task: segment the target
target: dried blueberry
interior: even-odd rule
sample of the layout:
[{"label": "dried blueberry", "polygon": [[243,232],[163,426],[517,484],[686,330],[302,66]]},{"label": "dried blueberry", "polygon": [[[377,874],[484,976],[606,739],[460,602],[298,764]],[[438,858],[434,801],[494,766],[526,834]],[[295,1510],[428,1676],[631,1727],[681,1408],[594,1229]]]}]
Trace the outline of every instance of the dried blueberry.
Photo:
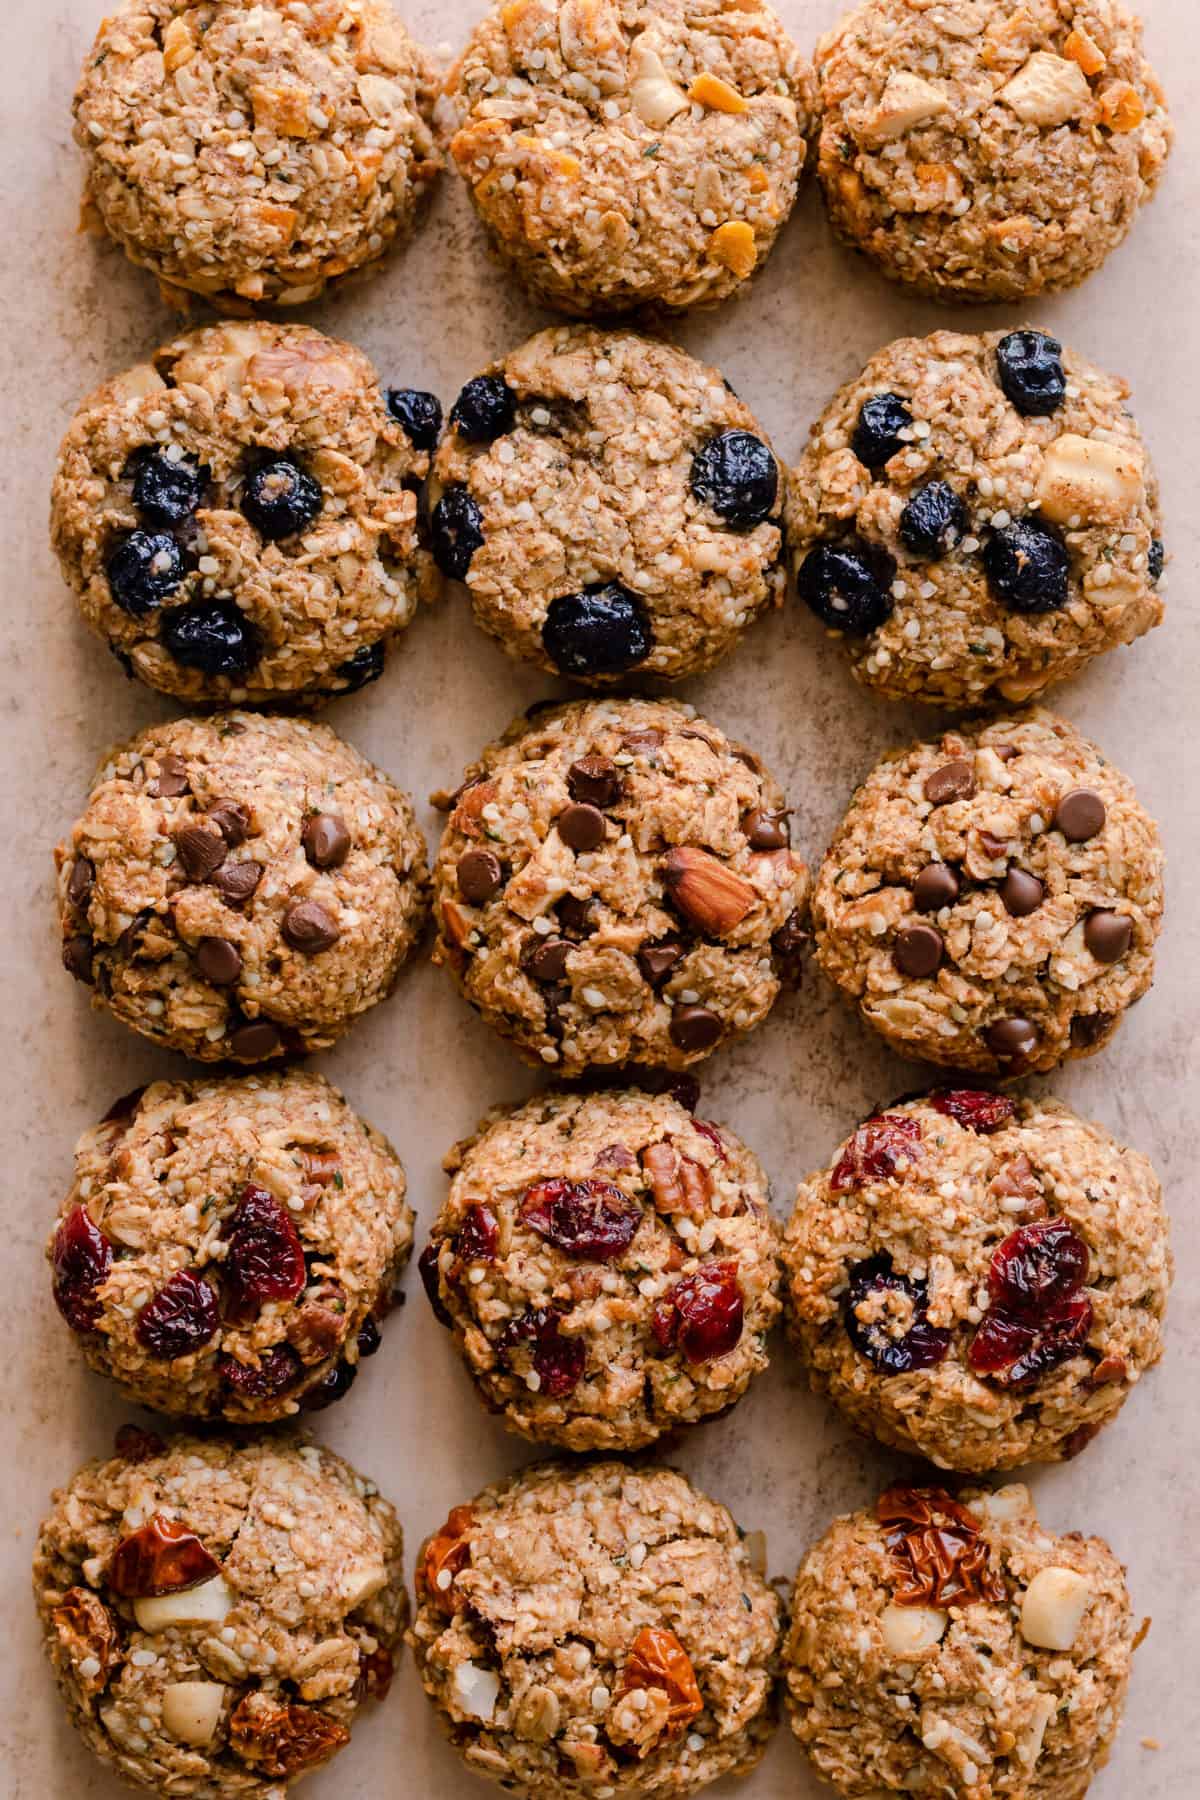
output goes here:
[{"label": "dried blueberry", "polygon": [[431,520],[433,554],[438,566],[445,575],[460,580],[466,577],[474,554],[484,543],[481,509],[463,484],[450,486],[434,507]]},{"label": "dried blueberry", "polygon": [[323,508],[323,493],[319,482],[289,457],[273,456],[258,464],[247,477],[242,500],[242,513],[267,541],[282,540],[303,530],[313,522]]},{"label": "dried blueberry", "polygon": [[515,419],[516,397],[501,376],[485,375],[469,381],[461,391],[450,412],[450,423],[468,443],[489,443],[512,429]]},{"label": "dried blueberry", "polygon": [[255,665],[262,651],[256,628],[231,600],[199,600],[164,613],[160,635],[164,646],[179,664],[210,676],[243,677]]},{"label": "dried blueberry", "polygon": [[841,545],[821,544],[808,553],[796,579],[800,597],[824,624],[853,636],[867,636],[886,622],[895,607],[890,588],[895,577],[895,562],[886,552],[855,539]]},{"label": "dried blueberry", "polygon": [[690,482],[693,495],[730,525],[746,528],[753,527],[768,518],[777,498],[779,482],[777,462],[769,449],[757,436],[744,430],[729,430],[709,440],[697,453],[693,461]]},{"label": "dried blueberry", "polygon": [[210,476],[209,468],[198,465],[193,458],[172,459],[160,449],[148,448],[134,454],[126,471],[133,481],[133,501],[138,512],[148,523],[164,529],[179,525],[194,516]]},{"label": "dried blueberry", "polygon": [[1057,411],[1065,398],[1066,378],[1061,359],[1062,345],[1054,338],[1037,330],[1027,329],[1010,333],[998,344],[997,357],[1000,384],[1007,398],[1022,416],[1047,416]]},{"label": "dried blueberry", "polygon": [[[935,1366],[944,1360],[951,1344],[951,1332],[929,1326],[926,1315],[928,1299],[926,1283],[914,1281],[894,1271],[891,1257],[883,1253],[851,1268],[845,1308],[845,1327],[856,1349],[883,1375],[895,1375]],[[910,1302],[910,1320],[907,1331],[897,1336],[890,1327],[888,1302],[895,1300]],[[858,1316],[861,1309],[873,1310],[874,1317],[864,1320]]]},{"label": "dried blueberry", "polygon": [[337,695],[347,695],[357,692],[380,678],[384,672],[386,653],[382,641],[371,645],[361,646],[352,657],[338,666],[334,673],[338,682]]},{"label": "dried blueberry", "polygon": [[390,389],[387,393],[387,404],[390,414],[402,427],[414,448],[427,451],[435,448],[441,432],[443,417],[441,404],[436,395],[427,391],[412,389]]},{"label": "dried blueberry", "polygon": [[303,1395],[304,1410],[322,1410],[344,1398],[353,1385],[358,1373],[357,1365],[342,1361],[329,1370],[323,1378]]},{"label": "dried blueberry", "polygon": [[912,415],[904,401],[894,393],[889,392],[868,397],[861,410],[851,440],[851,448],[860,461],[869,469],[880,470],[903,447],[906,440],[900,435],[913,425]]},{"label": "dried blueberry", "polygon": [[372,1315],[368,1315],[361,1326],[356,1339],[357,1348],[360,1359],[371,1357],[378,1353],[382,1343],[382,1335],[376,1318]]},{"label": "dried blueberry", "polygon": [[1156,584],[1160,580],[1165,564],[1165,545],[1161,539],[1155,538],[1151,543],[1148,555],[1148,570],[1151,583]]},{"label": "dried blueberry", "polygon": [[106,573],[114,600],[131,617],[140,618],[162,605],[182,584],[186,573],[183,553],[171,535],[135,530],[119,540],[107,563]]},{"label": "dried blueberry", "polygon": [[913,555],[936,561],[948,554],[964,535],[968,524],[968,514],[962,498],[944,481],[932,481],[918,490],[903,510],[899,526],[901,538]]},{"label": "dried blueberry", "polygon": [[552,662],[564,674],[584,677],[623,672],[645,661],[653,646],[653,633],[643,603],[617,581],[587,587],[582,593],[560,596],[550,603],[542,634],[543,645]]},{"label": "dried blueberry", "polygon": [[1010,610],[1023,614],[1045,614],[1058,610],[1067,603],[1070,557],[1062,540],[1046,527],[1028,520],[1017,520],[1002,530],[994,531],[983,549],[983,564],[993,593]]}]

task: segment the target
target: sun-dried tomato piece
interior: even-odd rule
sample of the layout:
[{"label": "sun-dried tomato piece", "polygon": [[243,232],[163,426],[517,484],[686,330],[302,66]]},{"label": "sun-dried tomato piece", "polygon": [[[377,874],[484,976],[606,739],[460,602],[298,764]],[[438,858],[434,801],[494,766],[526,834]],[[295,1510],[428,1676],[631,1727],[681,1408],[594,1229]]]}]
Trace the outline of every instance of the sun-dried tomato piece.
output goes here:
[{"label": "sun-dried tomato piece", "polygon": [[744,1328],[744,1299],[737,1276],[737,1262],[710,1263],[680,1280],[656,1306],[651,1319],[652,1332],[664,1349],[676,1343],[688,1362],[697,1366],[719,1359],[736,1349]]},{"label": "sun-dried tomato piece", "polygon": [[119,1542],[110,1559],[105,1580],[111,1591],[123,1598],[136,1599],[186,1590],[207,1581],[220,1572],[221,1566],[196,1535],[183,1524],[160,1513],[156,1513],[140,1527]]},{"label": "sun-dried tomato piece", "polygon": [[176,1272],[141,1310],[135,1330],[137,1339],[153,1358],[166,1361],[192,1354],[210,1341],[218,1329],[219,1313],[217,1298],[212,1286],[191,1270],[181,1270]]},{"label": "sun-dried tomato piece", "polygon": [[84,1206],[76,1204],[57,1228],[52,1249],[53,1295],[60,1312],[72,1329],[80,1333],[90,1332],[96,1325],[102,1308],[94,1293],[107,1279],[112,1267],[113,1255],[111,1243],[95,1224]]},{"label": "sun-dried tomato piece", "polygon": [[482,1203],[469,1206],[455,1242],[456,1255],[463,1264],[480,1261],[493,1262],[496,1257],[498,1238],[498,1222],[491,1208]]},{"label": "sun-dried tomato piece", "polygon": [[[849,1286],[844,1306],[845,1327],[854,1346],[882,1374],[891,1376],[933,1367],[943,1361],[951,1345],[951,1332],[928,1325],[928,1286],[894,1271],[890,1255],[882,1254],[855,1265],[849,1272]],[[907,1327],[901,1334],[889,1329],[889,1311],[895,1307],[908,1319]]]},{"label": "sun-dried tomato piece", "polygon": [[929,1095],[930,1102],[938,1112],[953,1119],[961,1126],[981,1135],[989,1135],[1013,1120],[1016,1112],[1015,1102],[1007,1096],[987,1089],[938,1089]]},{"label": "sun-dried tomato piece", "polygon": [[872,1182],[882,1181],[903,1173],[922,1157],[920,1121],[906,1115],[882,1114],[867,1120],[856,1130],[844,1149],[832,1173],[831,1186],[834,1192],[856,1190]]},{"label": "sun-dried tomato piece", "polygon": [[442,1326],[448,1329],[452,1328],[453,1321],[441,1297],[439,1275],[440,1243],[432,1238],[418,1258],[418,1273],[435,1317]]},{"label": "sun-dried tomato piece", "polygon": [[552,1177],[529,1186],[521,1202],[520,1219],[566,1255],[580,1261],[609,1262],[626,1253],[643,1219],[641,1208],[613,1184],[593,1178],[575,1181]]},{"label": "sun-dried tomato piece", "polygon": [[288,1209],[267,1190],[250,1184],[245,1187],[242,1198],[223,1230],[229,1247],[223,1267],[226,1318],[236,1326],[255,1323],[266,1301],[295,1299],[306,1283],[306,1269],[302,1244]]},{"label": "sun-dried tomato piece", "polygon": [[260,1691],[245,1696],[229,1720],[229,1747],[250,1767],[273,1779],[288,1778],[322,1765],[350,1741],[350,1733],[336,1721],[315,1708],[294,1704],[279,1704]]},{"label": "sun-dried tomato piece", "polygon": [[[120,1659],[118,1626],[113,1616],[97,1595],[83,1588],[72,1587],[53,1611],[52,1622],[59,1642],[70,1661],[75,1678],[89,1695],[101,1693],[107,1685],[113,1669]],[[85,1676],[80,1665],[94,1663],[98,1666]]]},{"label": "sun-dried tomato piece", "polygon": [[668,1700],[667,1735],[676,1736],[704,1710],[704,1702],[697,1683],[693,1666],[681,1642],[674,1632],[664,1627],[646,1627],[639,1632],[632,1645],[622,1675],[621,1693],[627,1694],[637,1689],[657,1689],[666,1693]]},{"label": "sun-dried tomato piece", "polygon": [[1021,1227],[1006,1238],[995,1253],[989,1271],[989,1289],[994,1303],[1016,1318],[1035,1324],[1047,1318],[1061,1302],[1073,1298],[1086,1282],[1090,1263],[1088,1248],[1066,1218],[1060,1216]]},{"label": "sun-dried tomato piece", "polygon": [[1000,1602],[1007,1598],[1006,1586],[990,1565],[988,1541],[981,1537],[979,1519],[942,1489],[896,1486],[884,1492],[877,1505],[877,1514],[899,1578],[894,1597],[897,1604],[939,1606],[976,1600]]},{"label": "sun-dried tomato piece", "polygon": [[561,1311],[556,1307],[529,1307],[522,1314],[508,1323],[496,1341],[496,1349],[502,1353],[526,1343],[533,1342],[532,1368],[538,1379],[538,1391],[550,1398],[564,1398],[571,1394],[582,1378],[586,1367],[586,1348],[581,1338],[564,1336],[561,1330]]},{"label": "sun-dried tomato piece", "polygon": [[217,1366],[221,1380],[244,1400],[257,1400],[275,1398],[286,1392],[303,1378],[304,1366],[290,1345],[281,1344],[260,1353],[257,1365],[246,1363],[231,1355],[220,1355]]},{"label": "sun-dried tomato piece", "polygon": [[424,1597],[446,1614],[451,1615],[460,1610],[462,1603],[453,1592],[454,1578],[470,1564],[470,1535],[476,1520],[472,1506],[460,1506],[452,1509],[444,1525],[425,1544],[417,1569],[417,1585]]}]

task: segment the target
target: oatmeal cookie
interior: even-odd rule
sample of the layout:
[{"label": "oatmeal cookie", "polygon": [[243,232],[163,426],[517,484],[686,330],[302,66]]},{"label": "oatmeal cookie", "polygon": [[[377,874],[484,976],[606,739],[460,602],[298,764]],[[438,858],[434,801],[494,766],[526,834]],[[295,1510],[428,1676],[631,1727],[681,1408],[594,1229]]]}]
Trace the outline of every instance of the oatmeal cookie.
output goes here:
[{"label": "oatmeal cookie", "polygon": [[774,1722],[772,1696],[780,1628],[779,1600],[754,1566],[730,1514],[671,1470],[602,1463],[579,1467],[540,1465],[488,1488],[469,1505],[456,1507],[418,1556],[416,1617],[409,1637],[425,1689],[453,1743],[474,1772],[489,1776],[522,1800],[569,1800],[595,1796],[687,1796],[727,1774],[747,1772],[761,1757]]},{"label": "oatmeal cookie", "polygon": [[1093,1053],[1111,1038],[1125,1010],[1150,988],[1163,909],[1163,855],[1156,823],[1140,808],[1131,782],[1065,720],[1039,709],[951,732],[883,758],[858,790],[819,871],[812,905],[817,963],[899,1053],[977,1073],[1015,1075],[1046,1072],[1068,1058]]},{"label": "oatmeal cookie", "polygon": [[739,291],[768,254],[792,207],[805,164],[814,100],[812,74],[770,6],[755,0],[731,7],[720,0],[517,0],[489,11],[445,85],[455,130],[449,148],[494,246],[542,303],[575,316],[592,317],[639,310],[678,311],[719,302]]},{"label": "oatmeal cookie", "polygon": [[90,1462],[53,1499],[53,1509],[42,1525],[34,1565],[34,1590],[45,1646],[70,1716],[90,1749],[126,1781],[151,1793],[207,1800],[281,1800],[291,1781],[324,1764],[347,1744],[363,1699],[385,1697],[409,1612],[402,1574],[402,1538],[395,1512],[373,1485],[330,1451],[281,1439],[161,1438],[125,1427],[112,1460]]},{"label": "oatmeal cookie", "polygon": [[1141,204],[1155,193],[1174,132],[1158,80],[1142,54],[1142,23],[1122,0],[956,0],[938,7],[905,0],[866,0],[820,42],[815,56],[820,116],[818,169],[835,229],[891,277],[932,297],[963,301],[1017,301],[1072,286],[1091,274],[1124,239]]},{"label": "oatmeal cookie", "polygon": [[1104,1541],[1075,1532],[1058,1537],[1039,1524],[1028,1489],[1016,1484],[993,1491],[967,1489],[955,1500],[941,1489],[894,1487],[875,1507],[838,1518],[800,1566],[784,1660],[792,1728],[819,1775],[847,1800],[930,1793],[965,1800],[1080,1800],[1107,1759],[1120,1722],[1137,1637],[1122,1567]]},{"label": "oatmeal cookie", "polygon": [[111,752],[98,771],[84,813],[56,854],[64,965],[94,991],[94,1002],[152,1040],[205,1061],[262,1062],[287,1053],[327,1049],[368,1009],[386,996],[422,934],[429,904],[425,845],[406,795],[323,724],[254,714],[229,713],[153,726]]},{"label": "oatmeal cookie", "polygon": [[437,960],[447,965],[470,1003],[530,1061],[548,1064],[562,1077],[632,1063],[683,1069],[758,1024],[770,1010],[801,949],[809,870],[789,846],[787,812],[781,791],[759,761],[686,706],[666,701],[614,700],[552,704],[520,719],[469,768],[464,784],[446,803],[450,810],[434,873]]},{"label": "oatmeal cookie", "polygon": [[174,340],[150,360],[108,382],[82,404],[60,450],[52,496],[52,540],[85,619],[130,671],[150,685],[191,704],[287,701],[349,693],[382,673],[386,643],[438,589],[436,570],[418,535],[417,488],[429,473],[433,436],[414,422],[408,407],[414,390],[394,390],[390,409],[363,353],[308,328],[250,322],[209,327]]},{"label": "oatmeal cookie", "polygon": [[730,1409],[767,1363],[766,1338],[779,1312],[776,1229],[769,1214],[769,1183],[757,1159],[729,1129],[694,1119],[676,1099],[633,1091],[549,1094],[493,1113],[445,1161],[452,1184],[419,1264],[432,1305],[454,1338],[484,1402],[524,1437],[577,1451],[641,1449],[681,1424],[698,1422]]},{"label": "oatmeal cookie", "polygon": [[1125,407],[1129,388],[1034,328],[975,337],[949,332],[896,341],[870,360],[860,377],[840,390],[815,426],[790,485],[787,532],[801,599],[845,643],[856,678],[887,697],[958,707],[1000,699],[1019,704],[1082,669],[1095,656],[1139,637],[1162,621],[1163,606],[1156,589],[1165,562],[1157,481],[1136,425]]},{"label": "oatmeal cookie", "polygon": [[158,276],[167,298],[184,304],[190,292],[243,312],[259,302],[285,306],[313,301],[334,278],[371,265],[411,232],[440,163],[430,123],[438,77],[428,56],[408,35],[388,0],[257,0],[125,0],[100,27],[74,99],[75,138],[87,157],[86,209],[131,260]]},{"label": "oatmeal cookie", "polygon": [[716,371],[667,344],[628,332],[560,327],[548,329],[468,383],[456,401],[435,464],[437,500],[432,513],[433,551],[443,572],[467,584],[478,623],[512,655],[587,684],[612,684],[632,671],[673,680],[707,671],[734,649],[746,627],[785,597],[782,524],[785,482],[761,427]]},{"label": "oatmeal cookie", "polygon": [[61,1207],[48,1248],[55,1301],[94,1369],[117,1380],[131,1400],[163,1412],[263,1424],[342,1398],[354,1381],[360,1360],[380,1348],[380,1326],[411,1250],[413,1231],[404,1170],[387,1140],[357,1117],[322,1076],[294,1068],[285,1072],[154,1084],[121,1100],[76,1146],[74,1182]]},{"label": "oatmeal cookie", "polygon": [[952,1087],[895,1104],[861,1124],[830,1162],[802,1183],[784,1243],[788,1329],[818,1391],[827,1393],[856,1426],[887,1444],[945,1468],[979,1473],[1073,1456],[1118,1412],[1132,1387],[1162,1355],[1162,1327],[1173,1270],[1161,1186],[1148,1160],[1056,1103]]}]

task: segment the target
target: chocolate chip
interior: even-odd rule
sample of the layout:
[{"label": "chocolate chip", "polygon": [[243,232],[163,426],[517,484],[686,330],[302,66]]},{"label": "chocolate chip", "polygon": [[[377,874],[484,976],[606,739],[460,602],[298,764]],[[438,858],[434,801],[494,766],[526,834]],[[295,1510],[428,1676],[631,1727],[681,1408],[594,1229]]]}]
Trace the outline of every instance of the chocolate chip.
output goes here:
[{"label": "chocolate chip", "polygon": [[306,955],[315,955],[331,948],[340,939],[340,928],[331,913],[317,901],[303,900],[292,905],[284,917],[281,928],[283,938],[290,947]]},{"label": "chocolate chip", "polygon": [[774,811],[755,809],[748,813],[742,821],[742,828],[751,849],[755,851],[767,852],[785,848],[791,843],[786,810]]},{"label": "chocolate chip", "polygon": [[158,775],[147,790],[152,797],[174,798],[189,793],[189,783],[187,766],[181,757],[167,751],[158,760]]},{"label": "chocolate chip", "polygon": [[94,885],[95,869],[91,861],[84,857],[79,857],[74,862],[68,882],[67,897],[72,906],[81,907],[85,904],[91,893]]},{"label": "chocolate chip", "polygon": [[1043,883],[1027,871],[1011,866],[999,890],[1002,902],[1009,915],[1016,918],[1024,918],[1037,911],[1043,903],[1045,891]]},{"label": "chocolate chip", "polygon": [[1085,789],[1077,789],[1069,792],[1058,802],[1053,823],[1070,842],[1083,842],[1095,837],[1104,827],[1106,820],[1106,809],[1100,796],[1093,791]]},{"label": "chocolate chip", "polygon": [[195,957],[197,967],[206,980],[215,986],[224,987],[234,985],[241,973],[243,965],[242,958],[236,946],[228,940],[220,937],[204,937],[198,944]]},{"label": "chocolate chip", "polygon": [[465,853],[459,860],[456,870],[457,883],[460,894],[470,905],[481,906],[491,900],[503,885],[503,870],[500,861],[491,851],[474,849]]},{"label": "chocolate chip", "polygon": [[74,978],[88,985],[92,984],[92,965],[93,941],[87,934],[76,934],[64,941],[62,956],[63,966]]},{"label": "chocolate chip", "polygon": [[1092,912],[1085,925],[1084,937],[1087,947],[1096,960],[1104,964],[1118,962],[1129,950],[1133,937],[1133,921],[1128,916],[1107,910]]},{"label": "chocolate chip", "polygon": [[650,986],[656,987],[666,980],[684,954],[683,946],[677,942],[667,940],[662,942],[643,946],[637,953],[637,961],[643,977]]},{"label": "chocolate chip", "polygon": [[212,883],[228,905],[240,905],[250,899],[256,891],[265,872],[265,865],[252,859],[237,863],[226,863],[212,876]]},{"label": "chocolate chip", "polygon": [[237,801],[222,799],[207,810],[206,819],[218,829],[230,848],[239,847],[250,834],[251,820],[249,810]]},{"label": "chocolate chip", "polygon": [[1015,759],[1020,753],[1017,746],[1007,743],[987,746],[998,759],[1005,763]]},{"label": "chocolate chip", "polygon": [[980,846],[985,856],[990,861],[998,861],[1006,856],[1008,848],[1008,840],[999,838],[985,830],[980,830],[977,834]]},{"label": "chocolate chip", "polygon": [[917,924],[905,928],[898,933],[894,944],[893,959],[900,972],[913,979],[922,979],[933,975],[941,965],[944,953],[944,943],[940,933],[931,926],[924,924]]},{"label": "chocolate chip", "polygon": [[1113,1023],[1113,1016],[1102,1012],[1096,1012],[1083,1015],[1076,1015],[1071,1021],[1070,1036],[1072,1046],[1081,1049],[1092,1048],[1107,1034]]},{"label": "chocolate chip", "polygon": [[311,865],[320,869],[339,867],[344,864],[351,846],[350,834],[342,818],[333,813],[320,813],[312,816],[307,820],[302,833],[302,842],[306,857]]},{"label": "chocolate chip", "polygon": [[799,911],[794,910],[772,937],[771,944],[774,954],[784,962],[793,965],[790,972],[793,979],[798,978],[798,968],[799,960],[808,946],[808,935],[804,928]]},{"label": "chocolate chip", "polygon": [[661,746],[665,734],[657,728],[645,727],[624,734],[621,741],[624,750],[635,756],[641,754],[650,755]]},{"label": "chocolate chip", "polygon": [[958,876],[950,866],[944,863],[931,863],[920,872],[913,885],[913,896],[916,909],[923,913],[935,912],[956,902],[960,893],[960,884]]},{"label": "chocolate chip", "polygon": [[716,1013],[701,1005],[681,1005],[673,1009],[669,1030],[670,1038],[676,1047],[686,1052],[700,1052],[713,1048],[723,1035],[723,1023]]},{"label": "chocolate chip", "polygon": [[566,973],[567,957],[572,945],[561,939],[543,939],[535,941],[522,958],[522,966],[533,980],[543,983],[555,983],[563,980]]},{"label": "chocolate chip", "polygon": [[1009,1061],[1024,1060],[1033,1055],[1038,1046],[1039,1036],[1036,1027],[1028,1020],[1018,1017],[999,1020],[988,1028],[985,1034],[987,1045],[997,1059]]},{"label": "chocolate chip", "polygon": [[182,829],[173,836],[178,860],[188,879],[195,882],[205,881],[224,863],[227,853],[227,845],[222,837],[196,824]]},{"label": "chocolate chip", "polygon": [[954,759],[935,770],[926,778],[923,790],[925,798],[934,806],[940,806],[957,800],[971,798],[976,791],[972,764],[964,759]]},{"label": "chocolate chip", "polygon": [[576,935],[581,936],[589,934],[594,928],[592,917],[592,901],[587,898],[581,898],[568,893],[558,901],[556,909],[559,922],[563,929]]},{"label": "chocolate chip", "polygon": [[567,779],[568,790],[573,800],[602,808],[614,806],[621,797],[623,787],[620,771],[608,758],[596,755],[577,760],[569,769]]},{"label": "chocolate chip", "polygon": [[280,1032],[273,1023],[264,1019],[245,1022],[231,1033],[228,1039],[229,1053],[240,1061],[260,1061],[272,1055],[281,1046]]},{"label": "chocolate chip", "polygon": [[586,804],[572,804],[559,815],[555,822],[559,837],[568,847],[578,853],[594,851],[606,840],[606,822],[603,814],[594,806]]}]

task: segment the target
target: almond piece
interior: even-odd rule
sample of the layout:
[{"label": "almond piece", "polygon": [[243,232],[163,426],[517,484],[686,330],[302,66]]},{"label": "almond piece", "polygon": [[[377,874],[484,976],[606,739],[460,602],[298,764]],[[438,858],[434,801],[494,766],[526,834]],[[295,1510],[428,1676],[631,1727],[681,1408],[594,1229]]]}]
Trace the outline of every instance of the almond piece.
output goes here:
[{"label": "almond piece", "polygon": [[697,848],[685,846],[670,851],[662,866],[663,883],[669,898],[693,925],[706,934],[721,937],[732,931],[753,908],[757,898],[754,888],[712,855]]},{"label": "almond piece", "polygon": [[692,83],[688,91],[688,99],[694,103],[729,114],[742,114],[748,110],[748,102],[738,90],[718,77],[703,71]]},{"label": "almond piece", "polygon": [[949,1622],[949,1614],[941,1609],[919,1606],[905,1606],[890,1604],[880,1616],[880,1625],[885,1645],[890,1652],[899,1658],[907,1658],[933,1648],[940,1643]]},{"label": "almond piece", "polygon": [[895,71],[889,77],[877,107],[862,130],[862,140],[869,146],[879,145],[897,139],[916,127],[950,111],[950,104],[945,94],[930,82],[908,71]]},{"label": "almond piece", "polygon": [[167,25],[163,37],[163,61],[164,71],[168,76],[187,64],[195,56],[196,48],[188,22],[183,16],[177,16]]},{"label": "almond piece", "polygon": [[1092,95],[1085,76],[1077,63],[1045,51],[1036,51],[1024,66],[1000,91],[998,98],[1006,104],[1022,122],[1053,128],[1081,115],[1091,103]]},{"label": "almond piece", "polygon": [[1127,518],[1141,506],[1145,491],[1144,458],[1135,445],[1115,445],[1105,440],[1067,433],[1055,440],[1044,453],[1036,498],[1043,516],[1058,524],[1069,525],[1072,520],[1109,525]]},{"label": "almond piece", "polygon": [[652,129],[659,130],[688,106],[687,96],[671,80],[659,56],[648,48],[635,49],[630,71],[630,95],[633,111]]},{"label": "almond piece", "polygon": [[1021,1631],[1029,1645],[1066,1653],[1073,1647],[1086,1611],[1093,1597],[1092,1587],[1084,1577],[1074,1570],[1062,1567],[1048,1567],[1038,1572],[1028,1586],[1022,1600]]},{"label": "almond piece", "polygon": [[167,1685],[162,1691],[162,1723],[167,1732],[177,1740],[197,1748],[206,1747],[214,1737],[220,1718],[226,1689],[222,1684],[203,1681],[187,1681]]}]

